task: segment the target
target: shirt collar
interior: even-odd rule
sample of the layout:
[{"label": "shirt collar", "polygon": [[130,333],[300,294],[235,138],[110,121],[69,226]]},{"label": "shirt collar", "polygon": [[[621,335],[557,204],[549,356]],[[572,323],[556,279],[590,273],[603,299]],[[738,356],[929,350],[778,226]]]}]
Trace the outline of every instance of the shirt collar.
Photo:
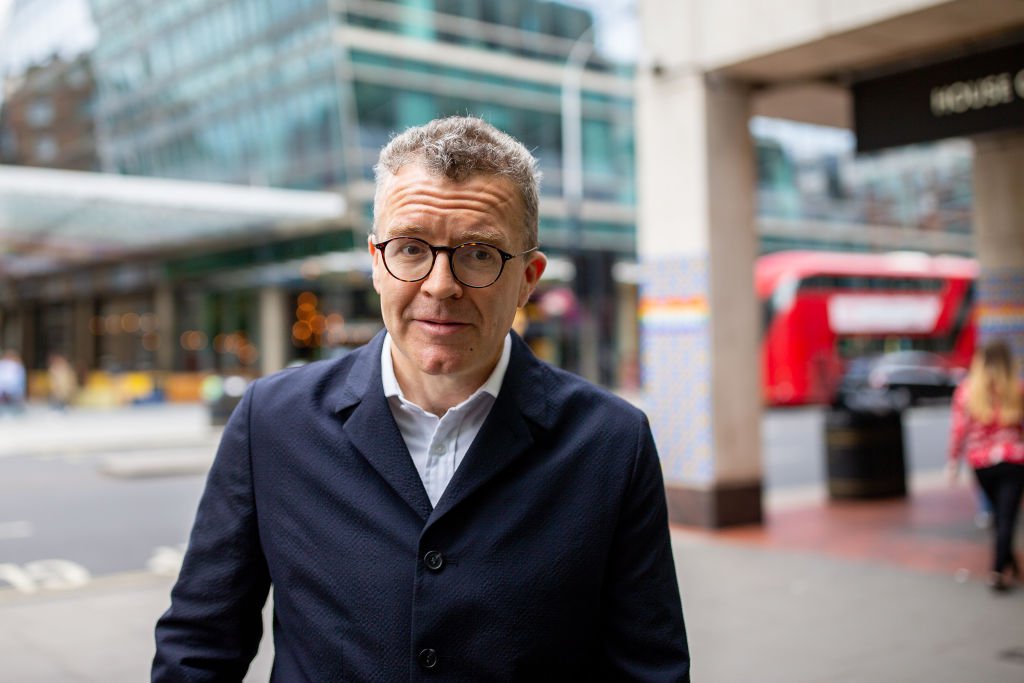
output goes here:
[{"label": "shirt collar", "polygon": [[[403,401],[407,401],[402,391],[394,372],[393,361],[391,352],[392,346],[390,334],[387,333],[383,341],[381,355],[381,365],[383,390],[386,397],[398,397]],[[469,398],[473,398],[482,392],[489,394],[496,399],[501,388],[510,359],[511,351],[511,337],[508,333],[504,339],[502,353],[497,364],[483,385],[474,392]]]}]

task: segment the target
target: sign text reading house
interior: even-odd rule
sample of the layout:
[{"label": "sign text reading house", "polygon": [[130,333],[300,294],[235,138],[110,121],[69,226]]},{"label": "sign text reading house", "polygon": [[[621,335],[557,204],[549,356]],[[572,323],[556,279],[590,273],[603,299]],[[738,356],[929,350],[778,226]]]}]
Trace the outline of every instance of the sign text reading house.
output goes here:
[{"label": "sign text reading house", "polygon": [[854,114],[858,151],[866,151],[939,139],[1010,129],[1024,129],[1024,43],[854,84]]}]

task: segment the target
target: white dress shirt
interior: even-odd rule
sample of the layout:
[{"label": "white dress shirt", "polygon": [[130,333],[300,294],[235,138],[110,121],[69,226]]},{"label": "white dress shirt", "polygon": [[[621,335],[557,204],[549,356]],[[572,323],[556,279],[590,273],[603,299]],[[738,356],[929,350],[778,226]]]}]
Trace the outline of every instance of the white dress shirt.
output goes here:
[{"label": "white dress shirt", "polygon": [[405,398],[394,372],[390,334],[386,335],[382,346],[381,361],[383,388],[393,415],[419,474],[432,506],[436,505],[480,429],[500,390],[509,361],[511,349],[511,335],[506,336],[501,357],[486,382],[468,398],[450,409],[440,418]]}]

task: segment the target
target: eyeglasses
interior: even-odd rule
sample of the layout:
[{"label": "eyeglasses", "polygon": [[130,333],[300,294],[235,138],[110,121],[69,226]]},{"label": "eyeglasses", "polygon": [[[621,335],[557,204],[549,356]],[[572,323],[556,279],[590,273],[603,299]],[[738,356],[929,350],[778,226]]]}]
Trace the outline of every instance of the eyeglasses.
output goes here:
[{"label": "eyeglasses", "polygon": [[454,279],[463,285],[472,288],[485,288],[495,283],[501,277],[506,261],[535,251],[540,247],[535,247],[517,254],[510,254],[490,244],[470,242],[451,247],[435,246],[415,237],[397,237],[374,244],[381,254],[386,269],[396,279],[407,282],[417,282],[428,277],[433,268],[438,251],[448,253],[449,266]]}]

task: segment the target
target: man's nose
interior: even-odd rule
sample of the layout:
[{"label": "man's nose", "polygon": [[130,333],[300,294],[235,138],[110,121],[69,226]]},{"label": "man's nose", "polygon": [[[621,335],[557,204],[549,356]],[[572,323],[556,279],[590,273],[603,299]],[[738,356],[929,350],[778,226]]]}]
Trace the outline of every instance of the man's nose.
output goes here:
[{"label": "man's nose", "polygon": [[454,278],[451,266],[451,253],[438,251],[431,271],[421,285],[421,289],[435,298],[446,298],[460,295],[462,291],[462,285]]}]

